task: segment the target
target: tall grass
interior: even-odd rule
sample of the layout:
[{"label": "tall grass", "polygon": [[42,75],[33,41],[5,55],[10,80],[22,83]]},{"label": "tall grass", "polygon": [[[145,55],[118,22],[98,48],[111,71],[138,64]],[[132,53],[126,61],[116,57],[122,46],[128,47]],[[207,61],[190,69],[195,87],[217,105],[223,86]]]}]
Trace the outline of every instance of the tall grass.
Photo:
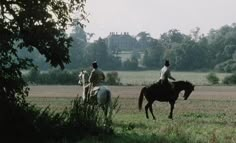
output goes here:
[{"label": "tall grass", "polygon": [[[64,111],[60,112],[51,109],[48,105],[44,107],[40,108],[35,105],[26,102],[21,104],[5,104],[1,100],[0,109],[0,131],[0,142],[5,142],[10,143],[19,142],[32,143],[30,142],[39,143],[44,143],[51,142],[49,143],[68,142],[75,142],[84,138],[88,136],[96,136],[112,134],[113,133],[112,124],[112,118],[107,119],[102,112],[100,106],[93,102],[85,102],[80,98],[76,98],[71,102],[71,106],[67,106]],[[116,99],[113,105],[113,111],[117,106],[117,101]],[[106,124],[109,120],[109,125]]]}]

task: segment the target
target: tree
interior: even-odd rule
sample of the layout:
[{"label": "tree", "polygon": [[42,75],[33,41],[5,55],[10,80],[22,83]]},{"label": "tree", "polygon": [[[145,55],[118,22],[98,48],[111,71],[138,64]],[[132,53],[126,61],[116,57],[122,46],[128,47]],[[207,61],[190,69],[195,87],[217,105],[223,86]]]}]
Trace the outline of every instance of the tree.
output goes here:
[{"label": "tree", "polygon": [[135,57],[131,57],[131,58],[126,60],[126,61],[123,62],[123,68],[126,70],[137,70],[138,68],[138,59]]},{"label": "tree", "polygon": [[187,36],[179,32],[180,31],[176,29],[172,29],[168,31],[168,32],[161,35],[160,39],[165,48],[172,48],[174,44],[179,43],[181,43],[185,38]]},{"label": "tree", "polygon": [[98,40],[93,43],[87,45],[87,46],[85,50],[85,55],[86,65],[91,65],[91,62],[95,60],[100,64],[103,69],[117,69],[121,67],[121,59],[119,57],[115,57],[110,53],[108,52],[108,48],[105,42],[105,39],[99,38]]},{"label": "tree", "polygon": [[149,48],[150,46],[150,44],[152,40],[152,38],[149,33],[145,32],[142,32],[138,33],[136,37],[138,44],[141,49]]},{"label": "tree", "polygon": [[200,37],[204,35],[200,35],[200,28],[198,27],[194,28],[196,29],[191,30],[190,35],[192,39],[193,40],[197,42],[198,41],[202,38]]},{"label": "tree", "polygon": [[146,49],[144,53],[143,61],[143,65],[149,68],[160,68],[161,64],[163,60],[164,50],[163,46],[160,41],[156,40],[152,40],[152,42],[150,44],[151,47]]},{"label": "tree", "polygon": [[226,25],[226,26],[221,27],[219,30],[211,30],[207,37],[207,38],[209,42],[209,50],[211,54],[212,61],[213,66],[220,63],[224,62],[229,59],[232,58],[233,50],[236,44],[236,37],[235,39],[236,33],[236,29],[235,27]]},{"label": "tree", "polygon": [[229,85],[235,85],[236,83],[236,73],[232,73],[231,75],[227,76],[223,79],[223,83]]},{"label": "tree", "polygon": [[55,67],[59,66],[63,69],[65,64],[70,63],[69,54],[69,49],[72,39],[64,33],[70,24],[82,24],[77,20],[72,20],[72,13],[78,11],[82,19],[85,17],[84,6],[85,0],[31,0],[27,1],[23,0],[1,0],[0,5],[0,68],[0,95],[9,101],[17,101],[16,95],[25,96],[28,92],[28,88],[25,88],[26,84],[22,78],[21,70],[26,69],[33,66],[32,59],[19,57],[17,53],[17,49],[22,49],[24,48],[31,52],[34,50],[38,50],[40,54],[44,55],[48,63]]},{"label": "tree", "polygon": [[72,14],[78,10],[79,14],[84,17],[85,13],[83,9],[85,0],[1,0],[0,3],[0,129],[5,132],[1,132],[1,141],[6,142],[13,142],[15,139],[18,142],[36,142],[31,139],[36,137],[38,142],[41,138],[42,132],[47,131],[43,129],[41,123],[49,123],[54,126],[59,125],[61,117],[57,116],[54,121],[49,118],[54,118],[48,113],[46,108],[42,113],[27,103],[25,97],[28,95],[29,89],[22,76],[21,70],[28,69],[34,67],[33,60],[28,57],[22,57],[18,55],[19,49],[24,49],[30,52],[37,51],[42,55],[43,55],[48,63],[55,67],[59,66],[63,69],[65,64],[70,63],[69,48],[71,45],[72,39],[65,34],[69,25],[74,24],[81,24],[79,20],[72,20]]},{"label": "tree", "polygon": [[45,63],[46,59],[44,56],[39,53],[40,52],[36,50],[36,49],[35,47],[33,51],[29,51],[25,48],[21,48],[23,49],[18,49],[18,52],[17,53],[20,58],[28,58],[34,60],[32,61],[34,65],[37,65],[39,70],[47,70],[50,66],[50,64],[49,63]]},{"label": "tree", "polygon": [[87,45],[86,50],[86,54],[85,52],[87,59],[86,57],[87,63],[87,65],[90,65],[92,61],[96,61],[95,60],[99,63],[101,63],[105,64],[108,59],[108,52],[107,47],[105,43],[105,40],[104,40],[100,38],[98,40],[93,43]]},{"label": "tree", "polygon": [[86,33],[80,25],[79,25],[75,27],[74,28],[70,36],[73,38],[72,46],[69,53],[70,57],[71,63],[66,66],[68,68],[74,69],[78,69],[78,67],[82,67],[84,64],[85,55],[84,54],[84,50],[87,44],[87,37]]}]

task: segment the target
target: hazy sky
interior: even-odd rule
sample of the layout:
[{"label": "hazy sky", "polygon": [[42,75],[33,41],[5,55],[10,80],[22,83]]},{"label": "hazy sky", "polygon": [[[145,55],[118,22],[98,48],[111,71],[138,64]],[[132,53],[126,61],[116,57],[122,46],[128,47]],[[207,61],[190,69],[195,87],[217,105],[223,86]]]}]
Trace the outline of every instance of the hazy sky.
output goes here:
[{"label": "hazy sky", "polygon": [[142,31],[145,31],[151,34],[151,36],[155,38],[159,38],[160,34],[164,33],[171,29],[178,29],[181,33],[189,34],[191,30],[196,27],[200,27],[200,32],[207,34],[211,28],[217,29],[224,25],[230,25],[236,21],[236,0],[87,0],[86,7],[85,5],[86,10],[89,14],[88,18],[90,22],[86,24],[85,32],[95,33],[95,40],[99,37],[103,38],[109,35],[110,32],[129,32],[130,35],[135,35]]}]

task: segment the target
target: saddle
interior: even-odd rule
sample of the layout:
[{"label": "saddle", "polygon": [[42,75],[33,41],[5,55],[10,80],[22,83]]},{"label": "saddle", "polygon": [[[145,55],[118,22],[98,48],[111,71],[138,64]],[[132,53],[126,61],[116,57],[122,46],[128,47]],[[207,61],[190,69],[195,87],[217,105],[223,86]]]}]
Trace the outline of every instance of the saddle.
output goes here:
[{"label": "saddle", "polygon": [[164,82],[161,80],[158,81],[150,86],[152,86],[151,90],[152,89],[153,90],[149,92],[154,92],[155,94],[156,90],[157,90],[161,92],[166,94],[167,95],[173,95],[174,93],[174,84],[168,81],[164,81]]},{"label": "saddle", "polygon": [[159,80],[156,84],[155,82],[156,86],[158,86],[160,88],[168,89],[172,89],[173,91],[174,87],[174,84],[172,82]]}]

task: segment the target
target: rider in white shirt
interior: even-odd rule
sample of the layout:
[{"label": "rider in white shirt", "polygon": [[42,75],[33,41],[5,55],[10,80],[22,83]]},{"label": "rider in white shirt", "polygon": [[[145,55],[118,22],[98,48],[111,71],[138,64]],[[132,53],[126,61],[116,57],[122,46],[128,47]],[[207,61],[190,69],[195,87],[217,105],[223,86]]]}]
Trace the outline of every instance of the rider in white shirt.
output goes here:
[{"label": "rider in white shirt", "polygon": [[175,79],[176,78],[172,77],[170,70],[170,65],[168,60],[166,60],[164,65],[160,72],[160,82],[162,86],[167,88],[168,89],[172,89],[173,87],[172,83],[169,82],[168,79],[171,79],[175,81]]},{"label": "rider in white shirt", "polygon": [[164,67],[161,69],[160,77],[160,81],[161,79],[162,83],[164,82],[168,82],[168,78],[174,80],[175,82],[175,78],[171,76],[170,67],[169,61],[167,60],[166,59]]}]

